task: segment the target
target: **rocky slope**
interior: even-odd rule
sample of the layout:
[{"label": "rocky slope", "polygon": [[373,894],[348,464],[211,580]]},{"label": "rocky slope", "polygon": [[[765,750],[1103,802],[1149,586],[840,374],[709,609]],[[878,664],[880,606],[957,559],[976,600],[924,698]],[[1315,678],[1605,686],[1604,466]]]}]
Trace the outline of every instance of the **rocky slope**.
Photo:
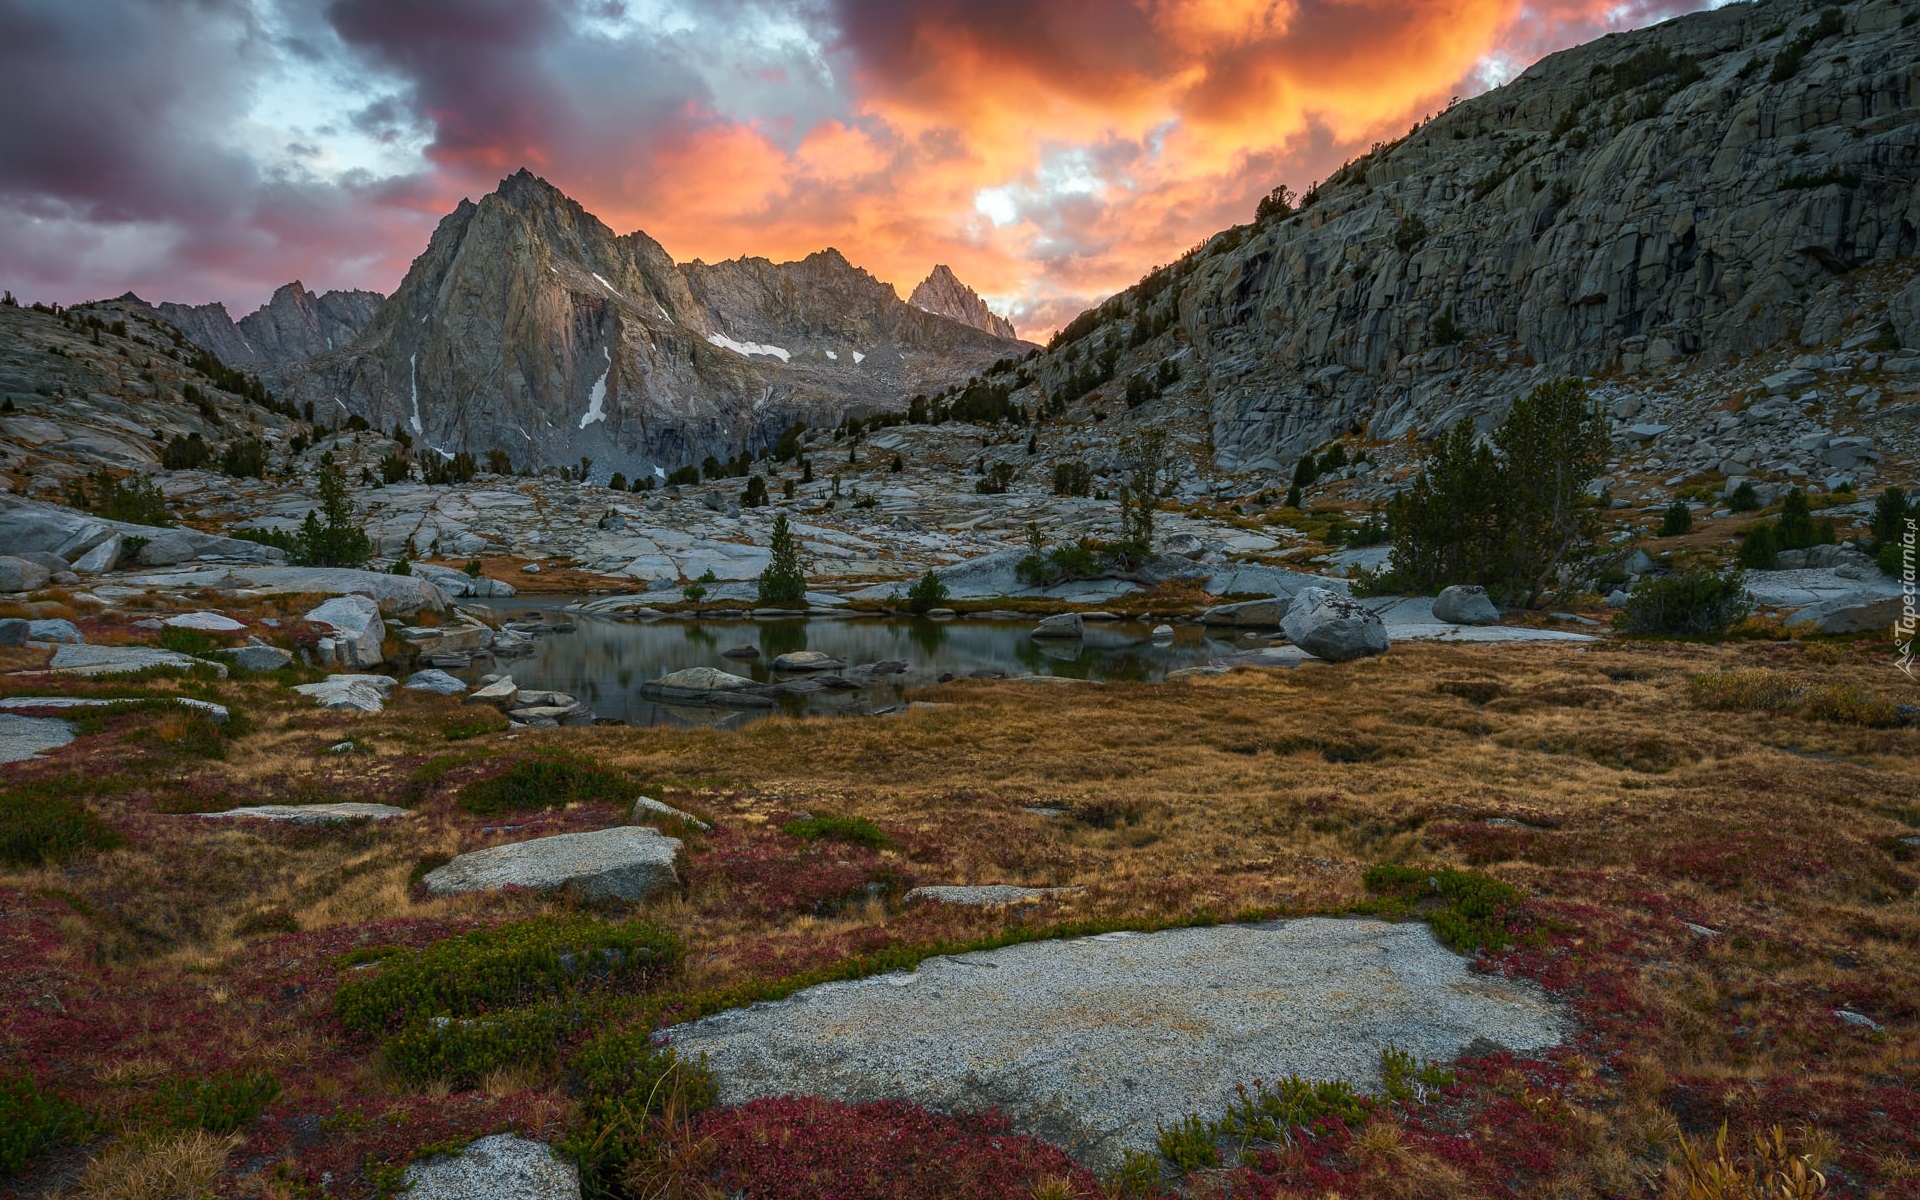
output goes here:
[{"label": "rocky slope", "polygon": [[267,305],[235,322],[219,302],[192,306],[167,301],[152,307],[129,292],[121,301],[150,308],[153,313],[176,326],[190,341],[214,354],[228,366],[256,371],[290,365],[353,343],[368,326],[385,298],[373,291],[330,291],[317,296],[296,280],[278,289]]},{"label": "rocky slope", "polygon": [[[1435,431],[1463,415],[1489,418],[1530,382],[1557,371],[1635,373],[1734,361],[1767,347],[1873,343],[1895,313],[1920,224],[1913,185],[1920,180],[1920,32],[1898,2],[1871,0],[1824,13],[1745,3],[1602,39],[1543,59],[1509,85],[1460,104],[1337,172],[1298,210],[1220,233],[1195,252],[1074,321],[1047,356],[1027,367],[1028,393],[1084,390],[1067,380],[1110,355],[1115,376],[1087,399],[1110,410],[1129,376],[1177,357],[1182,381],[1150,412],[1193,411],[1209,424],[1215,465],[1226,471],[1290,469],[1293,458],[1358,425],[1379,440]],[[1848,280],[1875,264],[1895,264],[1890,284],[1864,299]]]},{"label": "rocky slope", "polygon": [[985,302],[973,290],[958,279],[947,265],[940,264],[915,288],[908,301],[912,306],[956,320],[1004,340],[1017,340],[1017,333],[1011,322],[990,311]]},{"label": "rocky slope", "polygon": [[1029,347],[912,306],[833,249],[784,265],[758,259],[677,264],[644,232],[620,236],[550,185],[523,170],[477,203],[465,202],[442,222],[425,251],[355,345],[268,373],[281,392],[336,418],[358,413],[384,430],[402,424],[427,445],[445,452],[504,450],[518,467],[592,459],[598,475],[666,470],[769,445],[793,422],[835,425],[845,414],[900,408],[914,392],[935,390]]}]

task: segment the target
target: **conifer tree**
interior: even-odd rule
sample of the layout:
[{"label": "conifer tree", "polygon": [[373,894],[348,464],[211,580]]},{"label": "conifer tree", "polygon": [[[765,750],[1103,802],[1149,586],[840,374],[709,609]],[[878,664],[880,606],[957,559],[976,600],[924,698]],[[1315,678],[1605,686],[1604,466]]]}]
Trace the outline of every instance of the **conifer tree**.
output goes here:
[{"label": "conifer tree", "polygon": [[797,541],[790,532],[787,518],[784,512],[776,516],[770,536],[770,561],[758,579],[758,600],[764,606],[786,606],[805,602],[806,578],[799,565]]}]

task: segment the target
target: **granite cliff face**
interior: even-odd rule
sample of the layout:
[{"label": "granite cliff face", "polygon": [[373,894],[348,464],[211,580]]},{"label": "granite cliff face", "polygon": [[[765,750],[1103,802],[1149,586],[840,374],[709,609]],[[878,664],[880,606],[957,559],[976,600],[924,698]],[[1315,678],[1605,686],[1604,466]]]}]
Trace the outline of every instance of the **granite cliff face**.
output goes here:
[{"label": "granite cliff face", "polygon": [[423,254],[356,343],[267,374],[275,388],[332,421],[356,413],[383,430],[401,424],[427,446],[447,452],[505,450],[517,467],[593,459],[596,475],[662,470],[767,446],[792,422],[833,425],[846,414],[900,408],[914,392],[935,390],[1029,347],[903,303],[892,289],[830,249],[784,265],[758,259],[677,264],[644,232],[620,236],[552,186],[523,170],[478,203],[464,202],[441,223]]},{"label": "granite cliff face", "polygon": [[235,322],[221,303],[191,306],[170,302],[149,306],[130,293],[120,299],[149,309],[178,328],[191,342],[208,350],[228,366],[256,371],[293,364],[353,343],[368,326],[385,298],[373,291],[330,291],[317,296],[296,280],[278,289],[267,305]]},{"label": "granite cliff face", "polygon": [[1181,358],[1181,402],[1207,408],[1216,462],[1224,469],[1276,469],[1358,423],[1378,438],[1433,431],[1466,414],[1491,420],[1516,393],[1547,373],[1643,370],[1684,360],[1721,363],[1788,341],[1812,348],[1878,326],[1884,309],[1863,309],[1849,281],[1915,253],[1920,209],[1920,32],[1897,2],[1871,0],[1820,13],[1778,3],[1733,5],[1600,40],[1545,58],[1508,85],[1465,102],[1340,170],[1298,211],[1219,233],[1195,253],[1080,317],[1029,371],[1050,389],[1107,352],[1116,355],[1114,384],[1168,356]]},{"label": "granite cliff face", "polygon": [[990,311],[984,301],[973,290],[958,279],[947,265],[939,264],[915,289],[909,298],[908,303],[923,310],[945,316],[1006,340],[1016,340],[1017,334],[1011,322]]}]

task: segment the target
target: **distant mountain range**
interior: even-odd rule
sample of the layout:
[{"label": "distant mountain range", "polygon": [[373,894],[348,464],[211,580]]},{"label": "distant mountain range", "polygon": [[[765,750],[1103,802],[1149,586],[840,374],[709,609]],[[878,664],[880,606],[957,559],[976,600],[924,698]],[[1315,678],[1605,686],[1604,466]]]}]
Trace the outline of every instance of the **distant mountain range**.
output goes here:
[{"label": "distant mountain range", "polygon": [[152,310],[228,364],[260,373],[281,397],[308,404],[329,424],[357,414],[382,429],[403,426],[421,443],[444,452],[505,450],[517,467],[595,461],[596,473],[659,471],[768,446],[792,423],[836,425],[844,416],[902,409],[916,392],[932,392],[1033,349],[945,266],[937,267],[907,301],[832,248],[782,265],[758,258],[677,264],[644,232],[619,236],[548,182],[522,170],[477,203],[463,201],[441,224],[392,297],[361,291],[313,294],[297,281],[284,286],[263,309],[233,322],[222,305],[158,304]]}]

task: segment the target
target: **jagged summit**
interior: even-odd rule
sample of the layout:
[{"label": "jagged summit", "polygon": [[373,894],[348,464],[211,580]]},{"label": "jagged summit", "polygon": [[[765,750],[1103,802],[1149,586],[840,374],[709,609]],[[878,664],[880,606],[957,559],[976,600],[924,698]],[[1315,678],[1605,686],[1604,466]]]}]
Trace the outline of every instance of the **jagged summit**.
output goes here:
[{"label": "jagged summit", "polygon": [[1000,338],[1011,340],[1017,339],[1017,333],[1011,322],[992,312],[974,290],[959,280],[947,265],[939,264],[914,290],[908,302],[916,307],[951,318]]}]

